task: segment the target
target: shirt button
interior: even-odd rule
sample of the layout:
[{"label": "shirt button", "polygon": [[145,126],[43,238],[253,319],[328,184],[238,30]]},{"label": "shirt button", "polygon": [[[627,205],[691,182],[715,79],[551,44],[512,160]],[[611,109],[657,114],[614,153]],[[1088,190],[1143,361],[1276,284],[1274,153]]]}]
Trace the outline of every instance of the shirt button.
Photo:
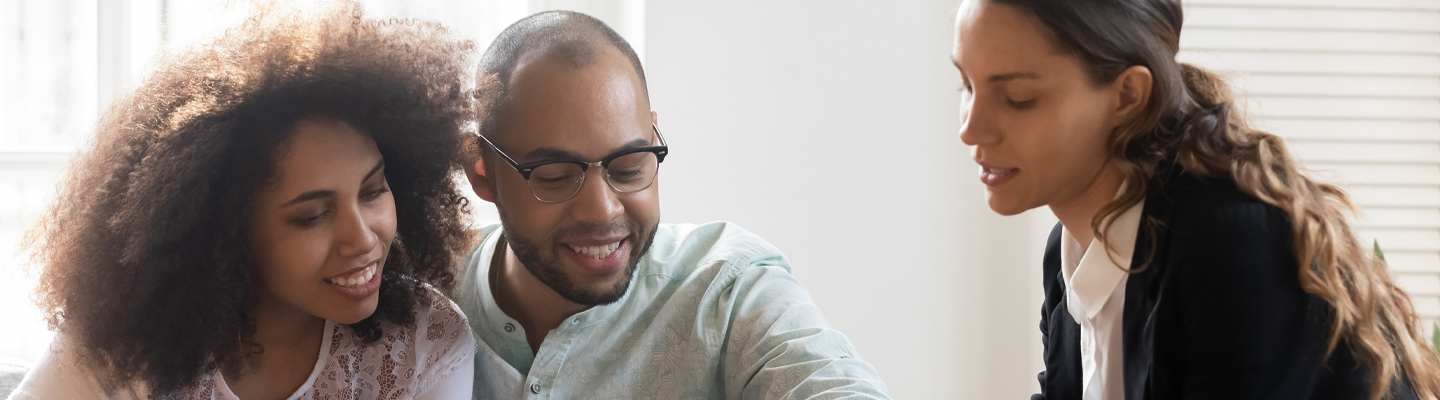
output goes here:
[{"label": "shirt button", "polygon": [[515,330],[515,326],[511,323],[506,323],[503,328],[505,332],[509,333],[513,333]]},{"label": "shirt button", "polygon": [[541,390],[539,383],[533,383],[530,387],[530,391],[534,394],[539,394]]}]

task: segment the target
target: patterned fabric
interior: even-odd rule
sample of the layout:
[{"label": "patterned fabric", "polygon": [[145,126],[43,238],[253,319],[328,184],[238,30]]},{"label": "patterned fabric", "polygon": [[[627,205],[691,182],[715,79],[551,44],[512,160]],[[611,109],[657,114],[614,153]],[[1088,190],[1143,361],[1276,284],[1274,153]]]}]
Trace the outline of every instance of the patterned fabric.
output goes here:
[{"label": "patterned fabric", "polygon": [[[431,290],[432,305],[416,310],[416,326],[407,328],[386,323],[382,327],[383,337],[376,343],[365,345],[350,330],[326,321],[320,354],[308,380],[287,399],[294,400],[333,399],[405,399],[416,398],[451,399],[468,397],[473,378],[473,359],[475,343],[467,322],[455,304],[439,293]],[[139,399],[148,397],[142,387],[131,387],[105,397],[93,374],[80,373],[84,369],[74,364],[74,355],[59,342],[10,399]],[[239,400],[226,385],[219,370],[197,384],[185,398]]]},{"label": "patterned fabric", "polygon": [[640,263],[629,291],[616,303],[591,308],[566,319],[560,328],[550,331],[538,352],[532,354],[522,326],[499,309],[490,290],[488,269],[501,232],[498,224],[481,228],[486,238],[463,265],[457,298],[481,344],[475,359],[475,398],[482,399],[794,399],[824,398],[885,399],[885,388],[876,371],[862,360],[844,335],[830,328],[799,282],[790,273],[789,263],[775,247],[730,223],[713,223],[704,225],[661,225],[651,248]]}]

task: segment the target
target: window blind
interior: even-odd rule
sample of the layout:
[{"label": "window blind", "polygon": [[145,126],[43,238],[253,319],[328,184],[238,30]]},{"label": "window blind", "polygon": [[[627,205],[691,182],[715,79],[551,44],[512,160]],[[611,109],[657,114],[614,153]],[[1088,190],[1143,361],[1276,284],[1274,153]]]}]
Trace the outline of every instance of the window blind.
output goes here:
[{"label": "window blind", "polygon": [[1210,69],[1227,78],[1254,127],[1280,135],[1312,176],[1344,186],[1360,209],[1355,228],[1366,246],[1376,239],[1384,250],[1396,282],[1411,295],[1427,332],[1440,315],[1440,0],[1190,0],[1185,3],[1186,20],[1182,36],[1180,59]]}]

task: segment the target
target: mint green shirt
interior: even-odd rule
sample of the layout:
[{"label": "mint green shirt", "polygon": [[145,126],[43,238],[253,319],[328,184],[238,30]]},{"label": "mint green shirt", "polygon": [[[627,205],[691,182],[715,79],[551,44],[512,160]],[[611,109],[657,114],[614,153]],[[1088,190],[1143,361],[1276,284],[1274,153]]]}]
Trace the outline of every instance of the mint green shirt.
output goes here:
[{"label": "mint green shirt", "polygon": [[490,290],[488,270],[498,241],[500,225],[483,226],[484,241],[462,264],[456,300],[467,317],[477,340],[475,397],[479,399],[887,399],[884,385],[873,367],[861,360],[846,336],[828,326],[815,304],[790,271],[789,261],[774,246],[731,223],[719,222],[700,225],[660,225],[650,250],[639,263],[630,289],[620,300],[573,315],[547,335],[537,354],[532,354],[521,325],[498,308]]}]

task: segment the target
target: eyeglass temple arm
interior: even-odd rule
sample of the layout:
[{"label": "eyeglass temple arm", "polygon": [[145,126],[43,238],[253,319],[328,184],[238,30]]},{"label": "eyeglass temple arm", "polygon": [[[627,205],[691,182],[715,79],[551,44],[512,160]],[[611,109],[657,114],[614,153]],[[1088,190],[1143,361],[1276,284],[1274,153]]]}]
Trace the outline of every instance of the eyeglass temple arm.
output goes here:
[{"label": "eyeglass temple arm", "polygon": [[663,146],[668,146],[663,136],[663,135],[656,124],[652,123],[652,128],[656,134],[660,141],[660,145]]},{"label": "eyeglass temple arm", "polygon": [[519,163],[506,154],[501,150],[492,142],[487,138],[477,132],[475,135],[485,142],[488,145],[498,154],[502,156],[506,161],[518,170],[519,168]]}]

